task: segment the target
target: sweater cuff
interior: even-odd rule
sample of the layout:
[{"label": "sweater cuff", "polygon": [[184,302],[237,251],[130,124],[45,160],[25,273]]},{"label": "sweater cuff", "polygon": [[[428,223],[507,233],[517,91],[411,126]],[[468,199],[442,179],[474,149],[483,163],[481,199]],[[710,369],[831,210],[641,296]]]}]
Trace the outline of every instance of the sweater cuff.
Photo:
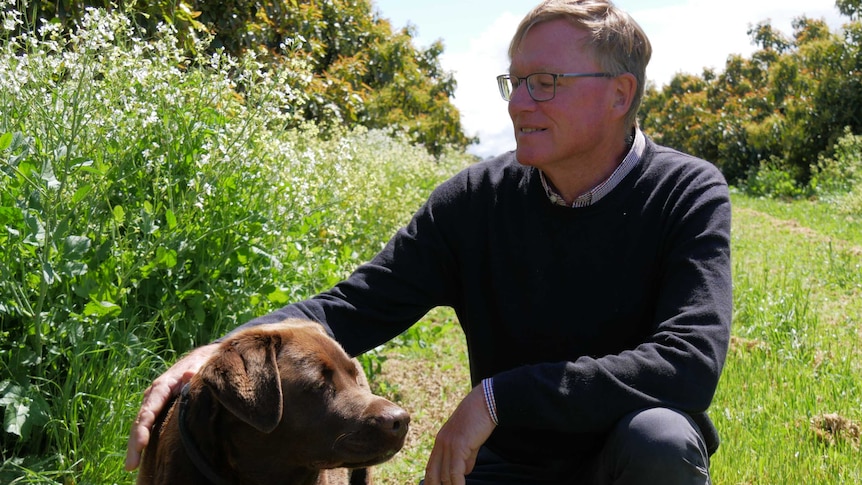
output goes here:
[{"label": "sweater cuff", "polygon": [[493,386],[493,378],[487,378],[482,380],[482,386],[487,409],[492,420],[495,425],[499,424]]}]

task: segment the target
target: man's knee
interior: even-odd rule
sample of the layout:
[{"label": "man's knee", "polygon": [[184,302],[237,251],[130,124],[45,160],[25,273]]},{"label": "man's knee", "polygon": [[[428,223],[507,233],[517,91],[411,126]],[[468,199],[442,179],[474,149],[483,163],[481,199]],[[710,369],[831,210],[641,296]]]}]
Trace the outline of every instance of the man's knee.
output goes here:
[{"label": "man's knee", "polygon": [[653,455],[657,458],[667,455],[671,458],[685,454],[693,447],[697,452],[699,447],[705,447],[703,440],[697,427],[693,420],[684,413],[669,408],[653,408],[633,413],[625,417],[618,423],[615,432],[621,434],[633,449]]},{"label": "man's knee", "polygon": [[[607,477],[613,477],[613,483],[708,483],[708,454],[704,440],[695,422],[686,413],[666,408],[653,408],[636,412],[626,416],[618,422],[610,436],[603,452],[603,474]],[[660,482],[650,482],[649,479],[661,479]]]}]

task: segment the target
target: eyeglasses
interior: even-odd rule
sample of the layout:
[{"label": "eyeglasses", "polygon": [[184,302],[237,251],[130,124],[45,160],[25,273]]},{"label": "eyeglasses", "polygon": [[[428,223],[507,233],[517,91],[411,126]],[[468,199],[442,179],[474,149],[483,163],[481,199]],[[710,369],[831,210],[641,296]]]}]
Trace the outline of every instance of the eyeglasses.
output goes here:
[{"label": "eyeglasses", "polygon": [[607,78],[616,77],[612,73],[598,72],[596,73],[533,73],[525,77],[519,77],[506,74],[497,76],[497,80],[501,96],[506,101],[510,100],[515,90],[525,81],[529,95],[537,102],[549,101],[555,97],[557,82],[558,78],[602,77]]}]

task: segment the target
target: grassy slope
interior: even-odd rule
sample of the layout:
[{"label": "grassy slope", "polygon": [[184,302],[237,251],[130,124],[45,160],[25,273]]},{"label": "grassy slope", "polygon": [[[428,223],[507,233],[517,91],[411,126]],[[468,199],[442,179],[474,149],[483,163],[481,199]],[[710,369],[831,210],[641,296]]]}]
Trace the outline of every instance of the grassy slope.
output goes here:
[{"label": "grassy slope", "polygon": [[[743,484],[862,483],[862,453],[859,434],[862,423],[862,220],[835,216],[828,206],[808,202],[784,203],[735,197],[733,241],[735,293],[734,344],[711,412],[725,441],[713,460],[713,477],[716,484]],[[463,338],[450,312],[441,309],[430,314],[408,339],[387,348],[382,381],[386,382],[384,391],[413,413],[413,428],[404,452],[378,470],[378,481],[385,484],[418,483],[435,433],[469,388],[468,369]]]}]

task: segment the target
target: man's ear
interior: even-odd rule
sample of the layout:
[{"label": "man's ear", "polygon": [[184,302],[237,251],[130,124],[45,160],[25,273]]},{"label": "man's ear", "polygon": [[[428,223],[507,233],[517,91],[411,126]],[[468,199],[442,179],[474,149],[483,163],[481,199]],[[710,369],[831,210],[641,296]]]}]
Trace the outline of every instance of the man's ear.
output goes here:
[{"label": "man's ear", "polygon": [[615,110],[619,110],[624,117],[627,113],[635,97],[638,85],[637,80],[633,74],[629,73],[625,73],[618,76],[613,79],[614,85],[614,89],[613,106]]},{"label": "man's ear", "polygon": [[277,364],[277,355],[282,343],[280,335],[266,335],[253,333],[240,336],[227,340],[208,363],[200,371],[200,378],[212,391],[221,404],[230,412],[259,431],[266,433],[272,432],[281,420],[283,404],[281,382]]}]

